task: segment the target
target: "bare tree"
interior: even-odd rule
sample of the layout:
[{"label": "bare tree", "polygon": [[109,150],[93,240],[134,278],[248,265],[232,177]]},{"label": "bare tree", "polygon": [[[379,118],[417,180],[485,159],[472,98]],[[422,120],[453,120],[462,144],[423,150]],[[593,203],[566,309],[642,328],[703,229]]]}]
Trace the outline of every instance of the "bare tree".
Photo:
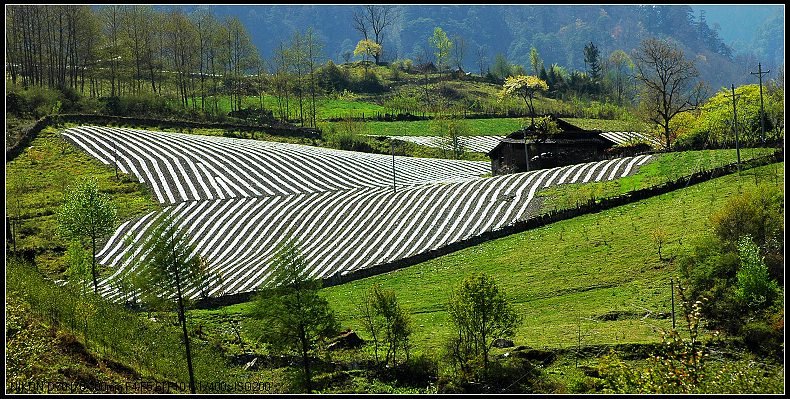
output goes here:
[{"label": "bare tree", "polygon": [[[387,27],[392,25],[397,18],[398,14],[397,9],[392,6],[386,5],[365,5],[353,13],[353,23],[354,29],[358,31],[363,35],[364,39],[369,40],[372,33],[373,41],[377,44],[381,46],[384,38],[384,32]],[[375,63],[379,65],[381,54],[375,54]]]},{"label": "bare tree", "polygon": [[110,5],[102,7],[103,25],[108,42],[108,46],[106,49],[105,57],[109,59],[110,70],[111,96],[120,95],[120,83],[118,77],[119,62],[121,58],[119,54],[120,50],[122,29],[122,8],[118,5]]},{"label": "bare tree", "polygon": [[637,70],[636,79],[643,84],[641,99],[642,106],[648,120],[660,126],[663,130],[661,134],[667,151],[671,148],[671,144],[674,138],[670,126],[670,122],[676,115],[696,108],[704,96],[704,84],[697,81],[699,74],[694,62],[685,58],[682,50],[665,40],[651,38],[643,41],[641,47],[636,51],[635,56]]},{"label": "bare tree", "polygon": [[477,59],[479,70],[480,76],[483,76],[485,70],[487,66],[488,59],[487,52],[487,45],[480,45],[477,49]]},{"label": "bare tree", "polygon": [[133,92],[139,94],[142,86],[142,71],[143,37],[143,28],[144,30],[143,20],[146,16],[146,9],[142,6],[132,5],[122,7],[122,25],[126,30],[126,34],[129,39],[131,49],[134,60],[135,72],[134,76],[135,84],[132,86]]},{"label": "bare tree", "polygon": [[463,63],[465,55],[466,49],[466,41],[462,36],[458,35],[453,35],[453,47],[452,45],[453,52],[453,60],[455,65],[459,70],[463,70]]},{"label": "bare tree", "polygon": [[193,16],[193,22],[195,26],[198,37],[199,57],[200,93],[201,97],[201,110],[205,112],[206,94],[206,78],[210,62],[213,55],[211,51],[212,43],[212,32],[215,28],[217,22],[210,10],[197,10]]},{"label": "bare tree", "polygon": [[315,70],[323,51],[323,44],[310,26],[304,36],[307,55],[307,63],[309,67],[311,103],[310,122],[312,127],[316,127],[317,122],[316,113],[316,85]]},{"label": "bare tree", "polygon": [[277,106],[278,114],[281,120],[287,122],[290,116],[289,102],[290,98],[289,91],[290,84],[289,71],[291,68],[291,59],[290,52],[292,51],[281,42],[275,52],[274,56],[271,61],[271,68],[273,75],[273,85],[275,95],[277,102]]}]

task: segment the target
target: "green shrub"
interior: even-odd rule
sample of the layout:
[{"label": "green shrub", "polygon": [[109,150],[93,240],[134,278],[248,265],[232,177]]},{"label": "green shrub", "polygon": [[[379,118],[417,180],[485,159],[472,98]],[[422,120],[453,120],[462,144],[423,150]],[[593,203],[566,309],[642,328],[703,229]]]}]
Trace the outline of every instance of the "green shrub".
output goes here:
[{"label": "green shrub", "polygon": [[738,249],[741,265],[736,274],[737,280],[735,294],[736,299],[743,305],[754,311],[760,311],[770,307],[780,294],[780,290],[776,281],[771,278],[758,248],[749,235],[741,238],[738,242]]},{"label": "green shrub", "polygon": [[783,241],[784,217],[784,204],[783,193],[781,187],[762,184],[756,187],[746,188],[742,194],[731,199],[719,210],[710,217],[715,232],[724,242],[735,248],[740,237],[749,234],[758,246],[762,246],[772,238]]},{"label": "green shrub", "polygon": [[154,94],[142,94],[122,97],[115,96],[99,98],[99,102],[103,104],[103,112],[110,115],[125,116],[134,116],[143,117],[160,116],[171,117],[175,115],[183,115],[185,111],[172,105],[174,103],[166,97]]},{"label": "green shrub", "polygon": [[498,393],[534,393],[532,389],[533,383],[540,377],[541,373],[539,369],[527,359],[511,357],[502,361],[492,363],[487,375],[486,382],[496,388]]},{"label": "green shrub", "polygon": [[783,367],[746,360],[709,361],[703,368],[703,377],[697,384],[685,386],[685,389],[666,379],[665,373],[667,370],[659,366],[653,361],[644,366],[627,363],[614,353],[610,353],[599,360],[599,369],[604,377],[601,393],[624,393],[629,394],[662,393],[727,394],[784,393],[783,378]]},{"label": "green shrub", "polygon": [[706,149],[711,146],[711,135],[708,131],[702,130],[693,130],[683,135],[679,135],[673,144],[673,149],[676,151],[699,150]]},{"label": "green shrub", "polygon": [[599,361],[599,373],[605,381],[605,393],[659,393],[663,394],[696,393],[706,376],[705,367],[709,354],[699,336],[699,330],[702,320],[702,300],[692,304],[686,300],[683,289],[678,285],[681,306],[685,317],[684,332],[688,333],[688,339],[681,336],[677,330],[673,329],[667,332],[662,332],[662,349],[650,358],[646,367],[638,368],[631,368],[612,351]]},{"label": "green shrub", "polygon": [[369,143],[368,137],[366,136],[367,128],[364,122],[356,121],[348,118],[335,124],[328,124],[323,127],[323,134],[325,138],[332,147],[343,150],[363,152],[373,152],[373,148]]},{"label": "green shrub", "polygon": [[49,114],[55,109],[60,108],[57,104],[62,100],[62,96],[59,91],[46,87],[34,86],[24,89],[19,86],[14,86],[8,89],[6,96],[6,112],[24,118],[33,118],[37,119]]},{"label": "green shrub", "polygon": [[783,330],[778,331],[764,321],[753,321],[744,325],[741,330],[741,334],[744,345],[753,352],[760,355],[772,355],[777,354],[781,355],[783,343]]},{"label": "green shrub", "polygon": [[72,87],[67,87],[61,90],[61,103],[62,101],[60,112],[67,113],[82,112],[83,110],[82,96]]},{"label": "green shrub", "polygon": [[335,65],[332,61],[329,61],[317,71],[317,74],[319,85],[325,92],[341,92],[352,87],[350,76],[347,70],[342,70]]},{"label": "green shrub", "polygon": [[438,373],[438,363],[430,356],[421,354],[419,355],[410,357],[407,361],[400,364],[392,368],[391,375],[401,384],[412,386],[426,386],[437,379]]},{"label": "green shrub", "polygon": [[352,91],[356,92],[371,93],[371,94],[382,93],[386,91],[387,87],[382,84],[378,76],[374,73],[370,73],[365,75],[358,79],[353,79],[351,83],[352,87]]},{"label": "green shrub", "polygon": [[605,388],[603,379],[584,376],[576,380],[571,381],[568,385],[568,390],[572,393],[595,393]]},{"label": "green shrub", "polygon": [[731,333],[738,333],[744,321],[756,317],[782,294],[775,279],[783,277],[783,194],[780,188],[763,185],[755,187],[749,187],[740,195],[732,198],[710,217],[716,236],[704,239],[695,245],[693,253],[680,258],[679,264],[682,275],[690,287],[692,297],[716,298],[705,309],[705,315],[715,327],[722,328]]}]

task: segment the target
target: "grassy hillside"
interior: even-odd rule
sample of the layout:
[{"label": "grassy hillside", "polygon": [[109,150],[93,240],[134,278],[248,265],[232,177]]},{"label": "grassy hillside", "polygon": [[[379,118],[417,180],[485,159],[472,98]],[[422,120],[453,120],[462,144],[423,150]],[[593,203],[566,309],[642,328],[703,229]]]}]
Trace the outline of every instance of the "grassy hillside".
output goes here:
[{"label": "grassy hillside", "polygon": [[[480,113],[503,115],[510,113],[527,114],[527,108],[523,99],[516,97],[499,98],[498,94],[502,89],[502,84],[467,77],[463,79],[446,74],[431,73],[426,76],[414,70],[410,72],[385,66],[370,66],[367,73],[379,82],[377,91],[366,92],[352,82],[362,81],[365,69],[361,64],[353,62],[336,66],[344,76],[334,83],[348,88],[329,89],[322,87],[317,88],[316,115],[318,121],[326,121],[339,118],[371,118],[379,115],[407,113],[420,116],[434,116],[438,113],[459,115]],[[552,113],[573,116],[577,118],[591,118],[615,120],[627,120],[634,119],[629,109],[614,104],[575,97],[562,99],[539,96],[534,100],[535,109],[538,114]],[[277,97],[272,87],[267,87],[262,95],[249,95],[242,99],[242,108],[264,108],[279,116],[281,112],[287,112],[291,121],[297,121],[300,109],[299,98],[292,94],[288,97]],[[232,109],[228,96],[207,96],[206,107],[213,110],[215,102],[220,114],[227,114]],[[309,107],[309,92],[302,100],[305,113]],[[196,98],[196,107],[200,107],[200,99]],[[178,103],[172,99],[173,106],[178,107]]]},{"label": "grassy hillside", "polygon": [[59,261],[68,243],[56,234],[57,224],[56,215],[63,202],[63,196],[68,187],[80,178],[93,177],[97,179],[101,191],[110,195],[118,210],[116,226],[131,218],[158,208],[149,187],[136,181],[135,177],[119,172],[120,179],[116,180],[114,167],[103,164],[64,140],[58,134],[58,128],[48,127],[40,133],[18,157],[6,164],[6,178],[7,210],[9,217],[20,217],[17,248],[35,251],[36,263],[45,271],[62,272],[66,267]]},{"label": "grassy hillside", "polygon": [[[552,210],[573,207],[578,202],[583,202],[592,197],[597,199],[616,196],[632,191],[662,184],[704,170],[708,170],[728,164],[735,163],[737,159],[736,150],[700,150],[657,154],[649,161],[640,167],[638,172],[630,176],[614,180],[583,184],[569,184],[557,186],[541,191],[538,195],[546,198],[541,211],[546,212]],[[747,160],[772,154],[776,150],[769,148],[749,148],[741,150],[741,160]],[[744,175],[751,175],[752,171],[745,171]]]},{"label": "grassy hillside", "polygon": [[8,295],[6,302],[6,393],[155,393],[153,387],[140,384],[140,375],[136,371],[113,360],[95,355],[72,333],[40,318],[34,314],[29,303],[14,295]]}]

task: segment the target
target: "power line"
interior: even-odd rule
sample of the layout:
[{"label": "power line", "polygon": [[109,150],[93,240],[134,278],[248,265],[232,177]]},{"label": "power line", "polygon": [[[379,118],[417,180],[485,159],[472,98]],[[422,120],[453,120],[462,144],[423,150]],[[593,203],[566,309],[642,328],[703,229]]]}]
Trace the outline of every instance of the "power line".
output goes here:
[{"label": "power line", "polygon": [[392,138],[390,139],[392,158],[392,164],[393,184],[393,193],[396,193],[396,183],[395,166],[395,162],[394,143],[394,139]]}]

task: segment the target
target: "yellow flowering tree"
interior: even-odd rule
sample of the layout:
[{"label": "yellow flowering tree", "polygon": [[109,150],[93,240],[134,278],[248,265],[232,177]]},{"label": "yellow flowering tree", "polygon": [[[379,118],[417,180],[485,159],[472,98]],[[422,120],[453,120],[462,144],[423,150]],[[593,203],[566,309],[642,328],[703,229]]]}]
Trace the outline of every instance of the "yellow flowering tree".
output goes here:
[{"label": "yellow flowering tree", "polygon": [[534,109],[533,100],[538,92],[544,92],[548,90],[548,84],[543,80],[535,76],[516,75],[506,78],[502,91],[499,94],[501,99],[502,99],[510,95],[516,95],[523,98],[530,112],[532,124],[534,125],[535,112]]},{"label": "yellow flowering tree", "polygon": [[382,52],[382,46],[373,41],[366,39],[364,39],[359,41],[354,51],[355,56],[363,55],[363,63],[365,66],[365,73],[367,76],[367,61],[369,57],[375,57]]}]

